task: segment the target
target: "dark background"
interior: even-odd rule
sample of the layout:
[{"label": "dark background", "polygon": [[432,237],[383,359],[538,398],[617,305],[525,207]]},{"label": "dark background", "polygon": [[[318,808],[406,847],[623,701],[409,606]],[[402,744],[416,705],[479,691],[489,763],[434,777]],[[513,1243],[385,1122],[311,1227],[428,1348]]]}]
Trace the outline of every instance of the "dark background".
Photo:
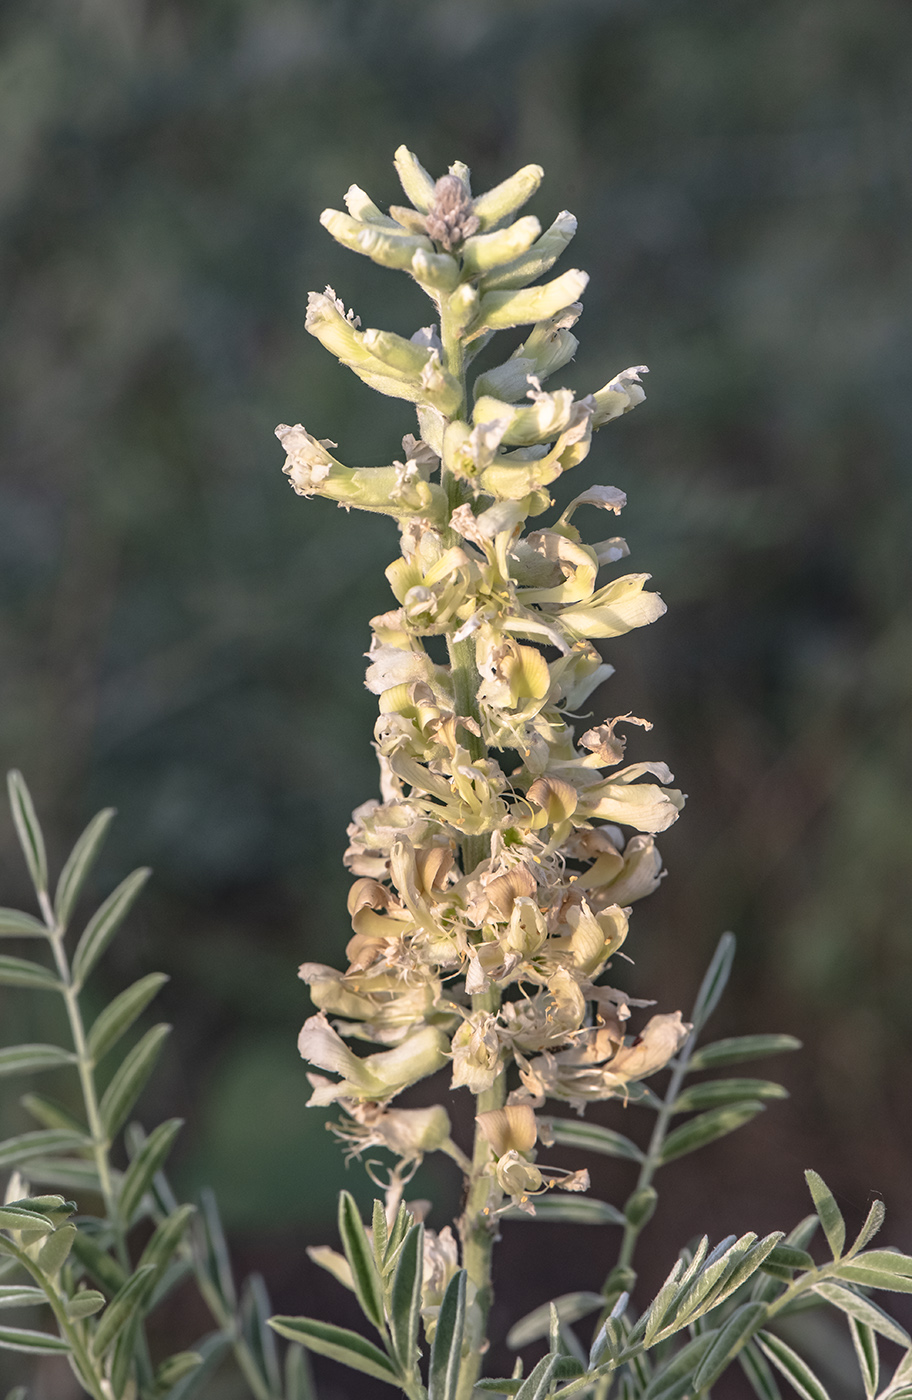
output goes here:
[{"label": "dark background", "polygon": [[[912,614],[910,607],[912,12],[904,0],[425,0],[74,0],[18,2],[0,18],[1,533],[0,750],[31,782],[57,863],[93,809],[112,803],[121,813],[96,880],[99,895],[138,863],[156,875],[99,976],[98,999],[154,967],[172,974],[159,1005],[176,1033],[142,1108],[147,1124],[177,1111],[189,1118],[175,1164],[182,1191],[215,1185],[242,1265],[263,1269],[280,1311],[345,1311],[343,1292],[304,1259],[305,1244],[331,1241],[339,1154],[313,1110],[293,1041],[310,1004],[294,971],[303,958],[338,962],[348,933],[341,856],[348,813],[377,788],[370,736],[376,702],[361,686],[369,616],[390,604],[382,568],[396,550],[393,525],[292,495],[272,426],[301,420],[352,464],[389,462],[412,424],[407,406],[372,395],[302,331],[306,292],[330,282],[365,322],[408,334],[431,317],[417,288],[334,245],[316,222],[354,180],[382,204],[401,200],[390,157],[404,140],[435,174],[461,157],[482,190],[530,160],[544,164],[547,182],[530,208],[545,222],[568,206],[582,223],[566,264],[591,271],[578,360],[561,377],[587,391],[629,364],[649,364],[648,403],[606,430],[559,500],[596,479],[624,488],[632,568],[651,570],[670,615],[611,650],[619,671],[598,712],[648,714],[656,726],[630,753],[667,758],[691,800],[661,844],[671,874],[633,919],[629,990],[686,1009],[720,931],[738,932],[740,957],[714,1032],[790,1031],[807,1041],[804,1054],[744,1071],[781,1073],[793,1096],[732,1138],[667,1170],[661,1207],[640,1252],[646,1289],[692,1233],[788,1227],[808,1209],[800,1170],[822,1171],[854,1225],[876,1191],[889,1203],[892,1241],[912,1246],[910,728]],[[497,1336],[525,1309],[566,1288],[598,1286],[616,1250],[616,1231],[509,1225],[500,1254]],[[53,1013],[29,993],[1,993],[2,1043],[54,1035]],[[29,900],[8,820],[0,827],[4,904]],[[423,1189],[440,1193],[439,1226],[457,1205],[447,1165],[426,1168]],[[597,1192],[624,1199],[628,1169],[593,1158]],[[327,1366],[326,1395],[368,1394],[368,1387]],[[609,1105],[596,1116],[641,1136],[638,1110]],[[27,1126],[12,1092],[0,1117],[4,1134]],[[35,1394],[64,1394],[50,1367]],[[368,1199],[363,1170],[351,1167],[345,1181]]]}]

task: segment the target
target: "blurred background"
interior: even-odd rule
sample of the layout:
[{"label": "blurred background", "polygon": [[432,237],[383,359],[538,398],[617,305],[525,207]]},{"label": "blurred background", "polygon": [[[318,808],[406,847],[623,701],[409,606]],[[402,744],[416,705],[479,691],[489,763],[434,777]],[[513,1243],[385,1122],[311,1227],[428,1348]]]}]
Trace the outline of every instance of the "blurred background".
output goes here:
[{"label": "blurred background", "polygon": [[[558,500],[602,480],[626,490],[631,567],[651,571],[670,614],[610,651],[618,670],[595,709],[649,715],[656,727],[630,753],[667,759],[690,799],[682,820],[661,839],[669,879],[634,915],[628,989],[686,1010],[721,930],[737,932],[740,958],[713,1032],[788,1031],[807,1042],[804,1053],[744,1070],[783,1078],[793,1096],[731,1138],[666,1170],[660,1210],[640,1248],[644,1289],[658,1282],[691,1234],[790,1227],[808,1208],[800,1170],[822,1171],[854,1225],[876,1192],[889,1203],[892,1242],[912,1247],[912,928],[912,609],[910,605],[912,10],[901,0],[197,0],[20,0],[0,17],[0,282],[0,503],[0,751],[28,777],[57,863],[98,806],[120,810],[94,886],[100,897],[134,865],[151,864],[155,877],[101,971],[98,999],[153,968],[171,974],[158,1009],[176,1027],[166,1059],[141,1105],[148,1125],[178,1111],[188,1119],[174,1164],[181,1191],[215,1186],[242,1267],[263,1270],[278,1310],[353,1319],[345,1293],[306,1261],[306,1244],[333,1242],[339,1153],[308,1098],[294,1037],[311,1006],[295,971],[302,959],[337,962],[349,933],[341,859],[350,809],[377,791],[370,739],[376,701],[361,686],[369,617],[390,603],[382,569],[397,549],[393,524],[292,495],[272,427],[301,420],[353,465],[389,462],[413,424],[406,405],[376,397],[303,332],[306,293],[330,282],[364,322],[408,334],[431,317],[414,285],[336,247],[317,220],[356,181],[383,205],[401,198],[390,160],[404,140],[436,176],[461,157],[482,190],[531,160],[547,175],[531,209],[546,223],[565,206],[581,218],[568,265],[590,270],[579,357],[562,379],[585,392],[630,364],[649,364],[648,403],[603,433]],[[499,1340],[518,1314],[560,1291],[599,1285],[617,1250],[616,1230],[505,1225],[491,1366],[511,1365]],[[52,1012],[28,992],[0,991],[0,1042],[52,1037]],[[0,824],[3,903],[32,906],[7,817]],[[427,1165],[416,1188],[439,1198],[430,1222],[440,1226],[458,1206],[449,1166]],[[596,1193],[621,1201],[631,1186],[625,1165],[592,1158]],[[326,1397],[375,1393],[330,1364],[321,1370]],[[595,1116],[639,1138],[651,1125],[613,1104]],[[2,1135],[28,1126],[8,1080]],[[851,1369],[826,1338],[836,1395]],[[71,1394],[49,1366],[35,1395]],[[366,1202],[371,1187],[356,1164],[344,1180]]]}]

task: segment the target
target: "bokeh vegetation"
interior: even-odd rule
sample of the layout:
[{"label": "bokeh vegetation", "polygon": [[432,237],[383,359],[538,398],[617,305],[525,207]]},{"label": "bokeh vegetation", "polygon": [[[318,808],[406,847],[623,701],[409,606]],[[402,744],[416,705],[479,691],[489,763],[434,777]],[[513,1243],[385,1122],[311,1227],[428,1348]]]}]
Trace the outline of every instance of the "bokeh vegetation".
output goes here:
[{"label": "bokeh vegetation", "polygon": [[[294,970],[304,958],[334,963],[348,934],[341,855],[349,811],[373,792],[372,701],[361,686],[368,617],[387,605],[380,570],[394,552],[393,526],[291,495],[272,425],[302,418],[317,436],[345,423],[345,461],[390,461],[411,423],[405,405],[377,400],[303,333],[306,292],[330,282],[369,323],[409,333],[426,313],[420,294],[337,249],[316,221],[354,180],[382,204],[399,198],[389,155],[404,140],[436,174],[458,155],[476,168],[482,188],[530,160],[548,172],[533,212],[570,208],[581,220],[572,262],[591,271],[580,360],[564,377],[574,385],[602,384],[624,364],[649,364],[648,405],[604,434],[572,487],[608,480],[630,495],[623,522],[634,568],[651,569],[670,616],[626,641],[610,704],[655,718],[658,744],[690,798],[683,820],[661,839],[670,878],[641,912],[631,985],[686,1004],[722,927],[738,931],[741,959],[717,1031],[789,1030],[810,1047],[784,1071],[794,1098],[669,1181],[654,1231],[656,1283],[688,1226],[772,1228],[804,1211],[801,1167],[822,1169],[851,1218],[877,1188],[888,1199],[899,1244],[912,1238],[908,1173],[912,978],[910,488],[912,338],[909,331],[912,15],[901,0],[649,0],[637,5],[600,0],[89,0],[20,2],[0,18],[0,203],[4,312],[0,341],[2,753],[24,771],[61,853],[94,809],[114,803],[121,815],[104,862],[109,886],[139,862],[155,866],[155,881],[110,962],[111,984],[161,966],[173,975],[163,1000],[177,1031],[154,1107],[187,1114],[181,1184],[212,1181],[247,1262],[263,1268],[282,1311],[309,1310],[303,1245],[329,1237],[338,1154],[307,1096],[293,1038],[310,1004]],[[525,1280],[546,1236],[514,1226],[500,1322],[541,1300]],[[45,1038],[28,997],[2,992],[3,1042]],[[10,827],[2,828],[4,904],[27,898]],[[598,1286],[611,1240],[585,1236],[593,1278],[580,1278],[580,1244],[571,1242],[574,1287]],[[615,1166],[602,1164],[596,1191],[611,1191]],[[3,1130],[25,1126],[10,1105]]]}]

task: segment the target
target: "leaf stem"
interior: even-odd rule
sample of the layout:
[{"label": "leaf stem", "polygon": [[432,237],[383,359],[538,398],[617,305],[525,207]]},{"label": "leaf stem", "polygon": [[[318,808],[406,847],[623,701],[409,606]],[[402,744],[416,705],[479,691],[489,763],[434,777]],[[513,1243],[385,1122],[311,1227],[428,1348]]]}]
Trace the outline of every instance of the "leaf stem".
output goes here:
[{"label": "leaf stem", "polygon": [[[651,1185],[653,1177],[661,1164],[661,1154],[672,1113],[672,1107],[679,1094],[682,1083],[688,1071],[691,1056],[696,1046],[698,1028],[694,1027],[673,1065],[672,1072],[661,1108],[658,1113],[645,1158],[641,1166],[634,1194]],[[636,1223],[627,1221],[618,1256],[617,1268],[631,1268],[639,1236],[646,1222]]]}]

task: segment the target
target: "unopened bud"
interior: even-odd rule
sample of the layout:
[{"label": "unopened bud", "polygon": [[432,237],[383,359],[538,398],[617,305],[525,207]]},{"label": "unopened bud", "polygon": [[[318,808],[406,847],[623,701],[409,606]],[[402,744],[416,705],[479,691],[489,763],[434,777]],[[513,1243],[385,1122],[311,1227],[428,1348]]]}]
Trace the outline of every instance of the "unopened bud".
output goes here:
[{"label": "unopened bud", "polygon": [[458,247],[479,228],[479,221],[473,212],[472,202],[463,180],[457,174],[449,174],[442,177],[435,184],[433,201],[427,215],[427,225],[428,235],[449,253]]},{"label": "unopened bud", "polygon": [[474,208],[482,229],[490,230],[526,203],[538,189],[544,176],[543,169],[537,165],[531,164],[522,168],[506,180],[480,196],[475,201]]}]

